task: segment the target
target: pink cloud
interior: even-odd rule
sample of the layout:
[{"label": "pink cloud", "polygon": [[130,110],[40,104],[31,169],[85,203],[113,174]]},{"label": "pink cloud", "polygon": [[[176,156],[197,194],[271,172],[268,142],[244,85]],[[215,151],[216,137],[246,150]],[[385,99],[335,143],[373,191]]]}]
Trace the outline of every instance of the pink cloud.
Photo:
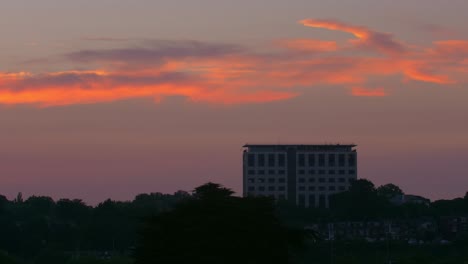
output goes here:
[{"label": "pink cloud", "polygon": [[223,104],[258,103],[289,99],[301,94],[299,89],[310,88],[325,85],[338,85],[350,90],[352,96],[384,96],[388,95],[383,88],[365,88],[370,79],[384,82],[389,78],[401,77],[402,81],[408,80],[433,83],[442,86],[468,81],[465,76],[468,68],[468,41],[460,40],[437,41],[430,47],[406,46],[389,34],[377,32],[366,27],[354,26],[332,20],[320,20],[308,19],[300,22],[306,26],[346,32],[356,37],[351,44],[381,52],[377,54],[352,53],[335,41],[311,39],[286,39],[279,42],[281,49],[268,53],[257,53],[237,45],[203,43],[194,41],[158,41],[140,48],[138,47],[102,50],[87,50],[77,51],[63,56],[67,63],[75,64],[90,70],[48,72],[36,74],[26,72],[8,73],[0,73],[0,104],[31,104],[47,106],[107,102],[136,98],[151,98],[158,101],[168,96],[183,96],[194,102],[203,102]]}]

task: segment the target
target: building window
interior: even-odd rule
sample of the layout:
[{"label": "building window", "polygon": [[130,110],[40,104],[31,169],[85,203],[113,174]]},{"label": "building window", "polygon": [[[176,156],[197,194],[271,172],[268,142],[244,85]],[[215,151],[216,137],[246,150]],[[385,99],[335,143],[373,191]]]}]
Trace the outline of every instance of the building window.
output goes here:
[{"label": "building window", "polygon": [[273,186],[269,186],[268,189],[270,191],[275,191],[275,187]]},{"label": "building window", "polygon": [[318,189],[320,191],[325,191],[325,187],[323,186],[319,186]]},{"label": "building window", "polygon": [[275,182],[275,178],[269,178],[268,181],[270,183],[274,183]]},{"label": "building window", "polygon": [[315,182],[315,178],[310,178],[308,179],[309,183],[314,183]]},{"label": "building window", "polygon": [[265,165],[265,155],[263,154],[258,154],[258,164],[260,167],[264,167]]},{"label": "building window", "polygon": [[326,199],[325,195],[320,195],[319,198],[319,207],[321,208],[325,208],[326,206]]},{"label": "building window", "polygon": [[285,165],[285,154],[279,154],[278,157],[278,164],[280,167],[284,167]]},{"label": "building window", "polygon": [[298,154],[298,166],[300,167],[304,167],[305,165],[305,154]]},{"label": "building window", "polygon": [[349,170],[348,173],[350,175],[354,175],[355,174],[355,170]]},{"label": "building window", "polygon": [[350,183],[354,182],[356,180],[352,178],[349,178],[348,181]]},{"label": "building window", "polygon": [[338,157],[338,162],[340,167],[344,167],[345,165],[345,154],[339,154]]},{"label": "building window", "polygon": [[325,166],[325,154],[319,154],[318,157],[318,166],[323,167]]},{"label": "building window", "polygon": [[324,175],[325,174],[325,170],[319,170],[318,173],[320,175]]},{"label": "building window", "polygon": [[285,174],[285,170],[279,170],[278,173],[280,175],[284,175]]},{"label": "building window", "polygon": [[265,179],[263,178],[258,178],[258,182],[261,183],[265,183]]},{"label": "building window", "polygon": [[325,181],[325,178],[319,178],[319,182],[322,183],[326,182]]},{"label": "building window", "polygon": [[255,155],[253,154],[248,154],[248,166],[253,167],[255,166]]},{"label": "building window", "polygon": [[299,191],[305,191],[305,187],[304,186],[300,186],[299,189]]},{"label": "building window", "polygon": [[351,167],[355,167],[356,165],[356,155],[354,154],[349,154],[348,157],[348,166]]},{"label": "building window", "polygon": [[285,183],[285,178],[279,178],[278,182],[281,183]]},{"label": "building window", "polygon": [[328,166],[334,167],[335,165],[335,154],[329,154],[328,157]]},{"label": "building window", "polygon": [[304,175],[305,174],[305,170],[299,170],[298,173],[300,175]]},{"label": "building window", "polygon": [[309,186],[308,189],[310,191],[315,191],[316,187],[315,189],[315,186]]},{"label": "building window", "polygon": [[279,186],[278,189],[278,191],[285,191],[285,186]]},{"label": "building window", "polygon": [[305,195],[299,195],[298,198],[298,203],[299,207],[305,207]]},{"label": "building window", "polygon": [[329,170],[328,173],[330,175],[335,175],[335,170]]},{"label": "building window", "polygon": [[339,186],[339,190],[341,191],[345,191],[347,189],[343,186]]},{"label": "building window", "polygon": [[248,173],[250,175],[255,175],[255,173],[256,175],[255,170],[249,170]]},{"label": "building window", "polygon": [[309,207],[315,207],[316,199],[315,200],[315,195],[309,195]]},{"label": "building window", "polygon": [[300,178],[298,179],[299,183],[305,183],[305,178]]},{"label": "building window", "polygon": [[342,175],[346,174],[345,173],[345,170],[339,170],[339,174]]},{"label": "building window", "polygon": [[247,188],[249,189],[247,190],[251,191],[255,191],[255,187],[253,186],[251,186]]},{"label": "building window", "polygon": [[336,187],[334,186],[329,186],[329,191],[335,191],[336,189]]},{"label": "building window", "polygon": [[258,170],[258,175],[265,175],[265,170]]},{"label": "building window", "polygon": [[335,178],[329,178],[329,182],[332,183],[336,182],[335,181]]},{"label": "building window", "polygon": [[315,175],[315,170],[309,170],[309,174],[311,175]]},{"label": "building window", "polygon": [[275,170],[268,170],[268,174],[270,175],[274,175],[275,174]]},{"label": "building window", "polygon": [[275,166],[275,154],[268,154],[268,166],[273,167]]},{"label": "building window", "polygon": [[308,157],[308,164],[310,167],[314,167],[315,165],[315,154],[309,154]]},{"label": "building window", "polygon": [[248,181],[250,183],[255,183],[255,179],[253,178],[249,178]]},{"label": "building window", "polygon": [[339,182],[341,183],[345,182],[345,178],[339,178]]}]

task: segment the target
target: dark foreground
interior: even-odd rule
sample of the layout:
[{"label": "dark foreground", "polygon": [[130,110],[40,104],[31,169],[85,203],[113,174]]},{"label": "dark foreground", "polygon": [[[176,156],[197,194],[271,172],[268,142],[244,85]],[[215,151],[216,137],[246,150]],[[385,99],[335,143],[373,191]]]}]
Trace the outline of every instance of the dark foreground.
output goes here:
[{"label": "dark foreground", "polygon": [[193,193],[178,192],[171,196],[157,193],[140,195],[130,202],[119,202],[108,200],[95,207],[91,207],[78,200],[63,200],[55,201],[47,197],[31,197],[24,201],[20,194],[13,202],[0,195],[0,264],[92,264],[213,263],[240,264],[315,263],[468,263],[468,196],[448,201],[438,201],[425,203],[391,204],[391,198],[403,193],[397,186],[389,185],[375,188],[370,181],[360,180],[355,182],[350,190],[332,197],[331,209],[310,209],[298,208],[286,202],[277,203],[266,197],[235,198],[232,191],[217,184],[210,183],[196,188]]}]

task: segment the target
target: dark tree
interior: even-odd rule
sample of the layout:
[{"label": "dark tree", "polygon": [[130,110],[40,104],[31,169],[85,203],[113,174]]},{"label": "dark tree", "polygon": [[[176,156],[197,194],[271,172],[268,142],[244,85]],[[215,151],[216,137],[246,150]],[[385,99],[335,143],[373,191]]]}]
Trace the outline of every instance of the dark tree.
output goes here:
[{"label": "dark tree", "polygon": [[381,186],[376,189],[378,195],[379,195],[386,198],[387,199],[391,199],[398,195],[402,195],[404,194],[402,190],[396,185],[389,183],[391,184],[386,184]]},{"label": "dark tree", "polygon": [[5,196],[1,195],[0,196],[0,214],[4,213],[4,212],[6,209],[9,203],[8,199]]},{"label": "dark tree", "polygon": [[166,263],[171,264],[184,263],[234,263],[258,264],[265,263],[271,264],[280,263],[288,263],[291,257],[290,252],[291,245],[300,245],[303,237],[301,232],[294,233],[289,231],[276,218],[273,200],[268,198],[241,198],[232,196],[232,191],[214,183],[209,183],[195,189],[193,198],[178,205],[174,210],[157,215],[148,219],[141,231],[141,238],[136,251],[136,264]]},{"label": "dark tree", "polygon": [[348,191],[336,194],[330,197],[330,206],[333,213],[340,217],[353,219],[372,218],[385,214],[389,206],[389,203],[387,199],[378,195],[373,183],[365,179],[360,179],[352,182],[350,189]]}]

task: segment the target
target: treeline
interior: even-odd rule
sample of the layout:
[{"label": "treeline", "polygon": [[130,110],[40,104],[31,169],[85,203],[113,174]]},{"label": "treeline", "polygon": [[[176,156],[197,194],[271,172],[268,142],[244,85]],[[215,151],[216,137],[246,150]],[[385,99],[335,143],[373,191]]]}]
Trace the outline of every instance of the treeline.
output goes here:
[{"label": "treeline", "polygon": [[[17,264],[70,264],[185,263],[201,260],[206,263],[301,263],[301,256],[305,256],[306,263],[328,263],[332,261],[326,249],[331,243],[315,232],[305,232],[303,227],[313,222],[347,221],[362,221],[384,219],[412,219],[422,217],[440,218],[450,216],[468,216],[468,197],[430,202],[422,199],[399,203],[397,198],[404,193],[398,186],[391,184],[375,187],[372,182],[362,179],[354,182],[349,190],[330,197],[330,209],[300,208],[286,201],[275,202],[267,197],[234,197],[232,191],[217,184],[209,183],[197,188],[191,193],[181,191],[171,195],[158,193],[138,195],[133,201],[124,202],[107,200],[93,207],[80,200],[63,199],[55,201],[49,197],[34,196],[24,199],[20,195],[11,201],[0,195],[0,263]],[[336,241],[334,263],[375,263],[364,259],[384,258],[387,245],[379,243],[369,244],[363,241],[345,242]],[[412,251],[405,243],[393,246],[400,250],[400,260],[426,258],[434,252],[440,252],[441,259],[450,251],[451,260],[467,260],[468,248],[465,239],[448,247],[433,246]],[[375,248],[375,256],[366,255],[366,248]],[[400,263],[419,263],[409,261]]]},{"label": "treeline", "polygon": [[137,238],[137,228],[142,219],[148,215],[157,214],[172,209],[179,202],[190,197],[189,193],[181,191],[171,195],[158,193],[136,195],[135,200],[126,202],[107,200],[94,207],[90,206],[79,200],[62,199],[55,202],[51,197],[33,196],[23,200],[21,194],[11,202],[5,196],[0,196],[0,249],[22,259],[33,261],[38,264],[51,264],[52,255],[56,254],[57,263],[63,264],[60,252],[66,255],[79,254],[92,256],[106,252],[110,255],[124,255],[135,246]]},{"label": "treeline", "polygon": [[468,191],[463,198],[457,198],[450,200],[437,200],[432,202],[428,199],[419,196],[409,195],[412,199],[405,200],[399,197],[406,196],[401,188],[393,184],[387,184],[377,187],[370,181],[364,179],[360,179],[353,182],[349,190],[345,192],[338,193],[330,197],[330,204],[329,208],[304,208],[298,207],[288,201],[280,202],[279,209],[283,218],[301,225],[309,223],[313,221],[360,221],[382,219],[411,219],[425,217],[437,218],[455,216],[468,216]]}]

